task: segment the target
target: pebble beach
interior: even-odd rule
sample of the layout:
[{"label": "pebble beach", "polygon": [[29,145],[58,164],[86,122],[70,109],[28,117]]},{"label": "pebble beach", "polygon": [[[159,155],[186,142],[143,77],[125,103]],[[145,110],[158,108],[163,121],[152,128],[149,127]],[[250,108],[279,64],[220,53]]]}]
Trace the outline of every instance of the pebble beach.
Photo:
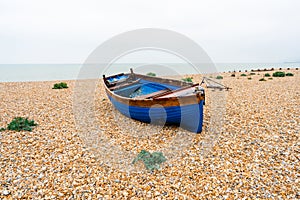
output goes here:
[{"label": "pebble beach", "polygon": [[[33,119],[38,125],[31,131],[16,132],[7,130],[0,132],[0,199],[257,199],[300,199],[300,141],[299,137],[300,125],[300,70],[291,69],[282,71],[294,73],[292,77],[265,77],[265,81],[259,81],[265,72],[256,72],[249,76],[249,72],[236,72],[233,78],[231,73],[222,73],[222,83],[232,89],[225,91],[206,89],[206,104],[204,108],[204,122],[202,134],[190,133],[180,128],[171,126],[163,127],[145,124],[125,117],[118,113],[107,98],[101,80],[97,84],[93,109],[89,111],[84,104],[78,105],[84,112],[93,112],[93,124],[76,120],[75,113],[79,111],[73,106],[76,81],[65,81],[70,88],[58,90],[52,89],[53,84],[61,81],[29,82],[14,82],[0,83],[0,126],[5,128],[12,119],[19,116]],[[160,169],[152,172],[145,170],[142,163],[132,164],[133,159],[143,149],[151,152],[158,151],[163,152],[167,159]],[[193,75],[193,82],[201,82],[201,75]],[[244,73],[248,76],[240,76]]]}]

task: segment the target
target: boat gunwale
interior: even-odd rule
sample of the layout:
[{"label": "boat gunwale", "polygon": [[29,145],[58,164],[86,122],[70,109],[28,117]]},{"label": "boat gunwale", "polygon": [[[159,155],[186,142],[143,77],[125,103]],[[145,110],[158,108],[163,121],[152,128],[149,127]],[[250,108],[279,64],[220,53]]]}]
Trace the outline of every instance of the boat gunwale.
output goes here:
[{"label": "boat gunwale", "polygon": [[[106,80],[105,75],[103,79],[103,80],[105,88],[107,94],[116,100],[121,103],[123,103],[129,106],[150,107],[155,106],[153,107],[162,106],[166,107],[169,106],[180,106],[194,104],[199,104],[201,100],[205,100],[205,96],[200,93],[193,94],[185,96],[169,97],[151,98],[147,99],[131,98],[122,96],[115,93],[109,89],[105,82]],[[158,77],[154,77],[133,73],[134,74],[128,73],[127,73],[123,75],[134,75],[136,79],[136,77],[146,80],[148,79],[148,81],[159,80],[166,82],[176,83],[177,84],[173,86],[178,86],[182,88],[185,86],[188,86],[195,87],[193,83],[187,83],[182,81],[171,79]]]}]

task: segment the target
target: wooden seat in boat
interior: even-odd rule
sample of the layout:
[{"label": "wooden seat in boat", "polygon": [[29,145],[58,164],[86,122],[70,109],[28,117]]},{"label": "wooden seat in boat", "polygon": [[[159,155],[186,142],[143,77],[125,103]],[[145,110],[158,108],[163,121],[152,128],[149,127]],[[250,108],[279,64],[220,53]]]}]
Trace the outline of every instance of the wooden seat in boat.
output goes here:
[{"label": "wooden seat in boat", "polygon": [[139,82],[141,80],[139,79],[132,81],[130,81],[126,79],[126,80],[123,81],[118,83],[118,84],[112,87],[109,87],[110,90],[113,91],[115,90],[124,88],[135,84]]},{"label": "wooden seat in boat", "polygon": [[166,89],[162,90],[148,94],[146,95],[142,95],[135,98],[137,99],[148,99],[153,98],[158,95],[161,95],[167,93],[171,91],[170,89]]},{"label": "wooden seat in boat", "polygon": [[181,88],[180,88],[176,90],[172,90],[168,92],[160,94],[161,95],[155,95],[157,96],[153,97],[154,99],[158,98],[162,98],[168,95],[175,94],[179,92],[181,92],[185,90],[187,90],[199,85],[199,83],[191,85]]}]

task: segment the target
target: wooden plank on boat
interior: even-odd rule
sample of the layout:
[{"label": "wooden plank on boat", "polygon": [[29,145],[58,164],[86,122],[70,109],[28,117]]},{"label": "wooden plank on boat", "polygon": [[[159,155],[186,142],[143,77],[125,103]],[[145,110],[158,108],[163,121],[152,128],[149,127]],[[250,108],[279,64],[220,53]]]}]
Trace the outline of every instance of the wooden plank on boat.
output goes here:
[{"label": "wooden plank on boat", "polygon": [[178,80],[166,78],[159,77],[155,77],[138,74],[135,74],[136,76],[137,77],[148,81],[157,82],[159,83],[173,85],[179,87],[189,86],[193,84],[191,83],[185,82]]},{"label": "wooden plank on boat", "polygon": [[138,79],[134,81],[130,81],[130,83],[126,78],[126,80],[118,82],[116,86],[110,87],[108,88],[112,91],[117,90],[117,89],[121,89],[135,84],[139,82],[141,80],[139,79]]},{"label": "wooden plank on boat", "polygon": [[163,94],[170,91],[170,89],[166,89],[162,90],[155,92],[145,95],[142,95],[135,98],[137,99],[149,99],[161,94]]},{"label": "wooden plank on boat", "polygon": [[154,97],[152,98],[154,99],[158,98],[171,94],[181,91],[192,88],[193,87],[200,85],[199,84],[199,83],[191,85],[184,87],[180,88],[176,90],[172,90],[168,92],[157,95]]}]

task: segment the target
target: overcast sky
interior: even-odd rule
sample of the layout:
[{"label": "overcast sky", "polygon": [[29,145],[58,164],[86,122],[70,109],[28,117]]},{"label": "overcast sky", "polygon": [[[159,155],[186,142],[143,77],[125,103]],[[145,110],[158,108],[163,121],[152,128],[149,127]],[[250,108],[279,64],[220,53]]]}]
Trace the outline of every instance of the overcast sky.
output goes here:
[{"label": "overcast sky", "polygon": [[139,0],[113,0],[107,1],[91,0],[83,1],[51,0],[47,1],[41,0],[0,0],[0,63],[82,63],[93,50],[104,41],[120,33],[140,28],[160,28],[173,30],[183,34],[195,41],[204,49],[214,62],[273,62],[300,61],[300,0],[226,0],[186,1],[172,0],[168,1],[160,0],[143,1]]}]

